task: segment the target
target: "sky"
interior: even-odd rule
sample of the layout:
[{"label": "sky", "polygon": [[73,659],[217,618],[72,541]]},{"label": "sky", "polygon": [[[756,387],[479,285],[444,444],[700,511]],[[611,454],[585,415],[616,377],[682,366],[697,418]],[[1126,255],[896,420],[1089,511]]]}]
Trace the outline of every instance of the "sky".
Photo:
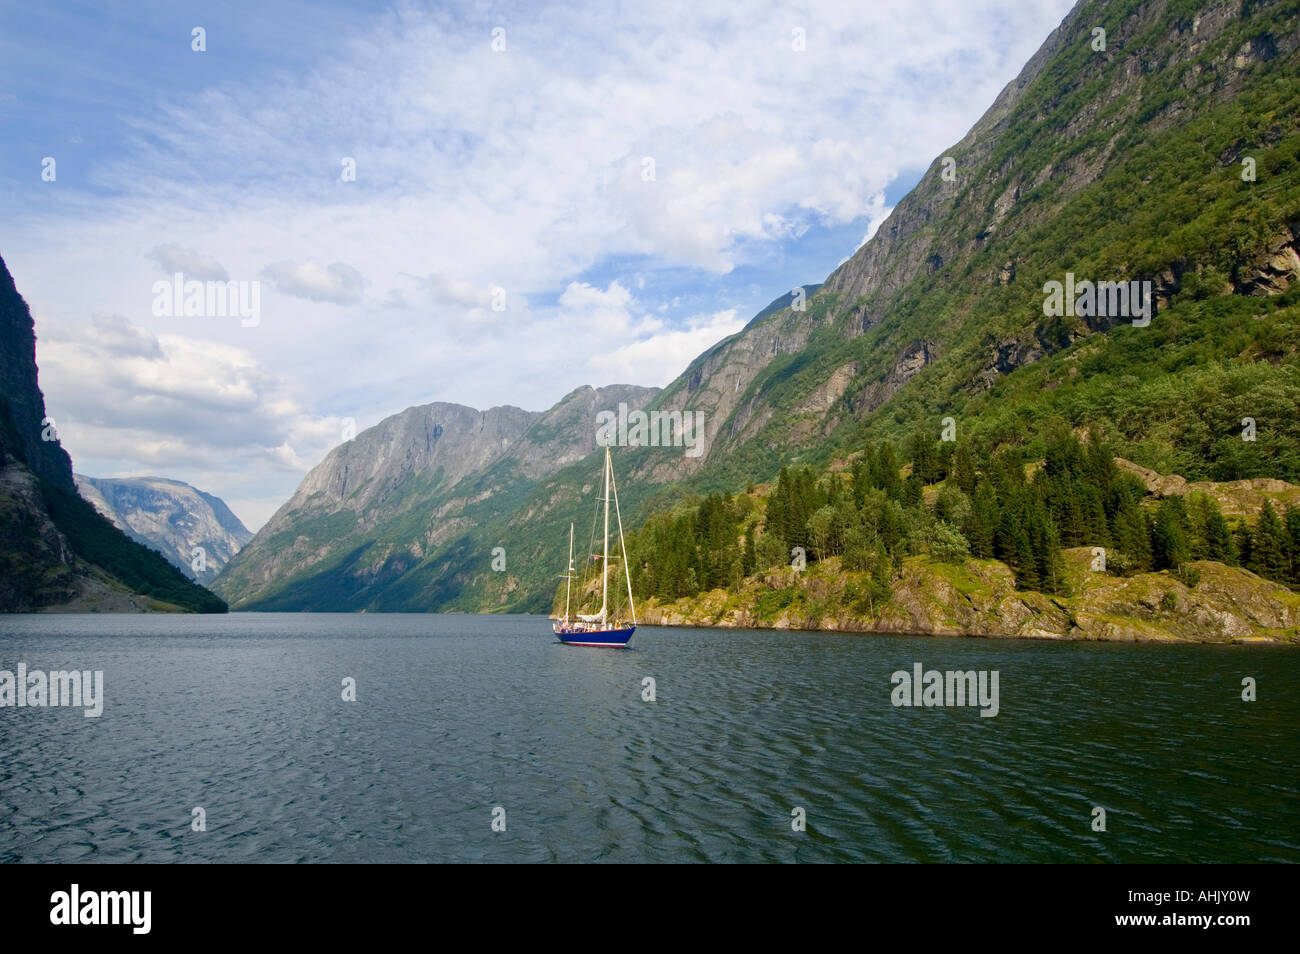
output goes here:
[{"label": "sky", "polygon": [[[250,529],[257,530],[335,444],[405,408],[434,401],[543,410],[580,385],[667,385],[694,358],[796,285],[820,282],[865,241],[944,150],[962,137],[1067,13],[1071,0],[918,0],[912,3],[844,2],[477,3],[133,0],[0,2],[0,252],[34,314],[45,403],[78,473],[102,477],[155,475],[183,480],[223,498]],[[241,315],[167,313],[158,284],[236,282],[250,307]]]}]

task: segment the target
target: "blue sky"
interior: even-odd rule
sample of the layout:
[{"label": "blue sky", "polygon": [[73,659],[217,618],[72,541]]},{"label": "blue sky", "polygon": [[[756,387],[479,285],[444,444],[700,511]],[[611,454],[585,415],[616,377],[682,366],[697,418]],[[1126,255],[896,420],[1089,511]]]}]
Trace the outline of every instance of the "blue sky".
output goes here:
[{"label": "blue sky", "polygon": [[[98,476],[155,475],[179,478],[224,498],[255,529],[339,439],[349,417],[362,429],[410,405],[436,401],[543,409],[580,384],[666,385],[690,360],[796,284],[819,282],[864,241],[939,155],[966,132],[1070,8],[1067,0],[925,0],[915,3],[577,3],[0,2],[0,250],[34,312],[45,401],[79,472]],[[189,279],[259,283],[260,320],[155,315],[153,284],[179,272]],[[203,27],[206,50],[192,50],[193,28]]]}]

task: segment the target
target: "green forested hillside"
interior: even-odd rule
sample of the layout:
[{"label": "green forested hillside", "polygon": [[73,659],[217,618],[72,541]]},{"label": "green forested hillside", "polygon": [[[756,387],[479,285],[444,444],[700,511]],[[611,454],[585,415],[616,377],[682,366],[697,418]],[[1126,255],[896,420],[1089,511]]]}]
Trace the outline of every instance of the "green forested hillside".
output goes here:
[{"label": "green forested hillside", "polygon": [[[981,486],[995,484],[1007,461],[1047,457],[1050,435],[1081,427],[1107,442],[1108,452],[1190,480],[1226,481],[1256,476],[1300,482],[1300,270],[1293,266],[1300,227],[1300,70],[1293,38],[1284,52],[1277,39],[1298,11],[1278,4],[1257,8],[1181,62],[1169,50],[1171,37],[1189,32],[1201,4],[1168,5],[1159,15],[1150,4],[1084,4],[1073,34],[1025,94],[995,144],[973,169],[964,170],[943,215],[925,226],[939,243],[965,252],[909,280],[890,296],[866,294],[846,301],[832,280],[811,303],[808,343],[759,370],[720,433],[730,434],[752,401],[775,409],[761,429],[727,448],[682,487],[695,492],[741,490],[750,481],[771,480],[784,462],[823,465],[887,440],[937,439],[950,418],[957,451],[981,470]],[[1162,569],[1169,559],[1151,551],[1154,525],[1134,527],[1132,513],[1145,492],[1133,481],[1112,479],[1094,472],[1070,492],[1016,500],[1034,560],[1004,541],[991,548],[984,529],[965,539],[972,527],[934,519],[934,508],[866,516],[868,537],[895,558],[930,546],[891,527],[898,522],[940,534],[940,550],[1006,559],[1023,585],[1051,591],[1059,586],[1054,551],[1087,543],[1113,547],[1111,570]],[[1111,318],[1054,318],[1043,315],[1044,285],[1068,272],[1092,280],[1151,280],[1156,314],[1145,328]],[[692,528],[692,515],[679,509],[653,514],[638,543],[653,565],[675,551],[668,541]],[[699,528],[675,545],[678,559],[694,548],[715,571],[653,592],[676,595],[721,584],[708,534]],[[797,410],[809,394],[843,367],[854,371],[836,406],[812,424]],[[1099,69],[1085,37],[1093,23],[1143,22]],[[1193,534],[1193,517],[1168,501],[1159,512],[1193,540],[1187,559],[1241,560],[1241,552],[1221,553]],[[996,199],[977,205],[960,186],[963,179],[1011,188],[1016,201],[999,217]],[[1085,532],[1053,506],[1076,495],[1105,502]],[[923,366],[878,407],[871,403],[908,353],[923,353]],[[743,528],[728,537],[730,579],[753,572]],[[1073,191],[1049,173],[1074,159],[1093,169],[1094,181]],[[804,545],[817,558],[805,523],[781,528],[782,545]],[[1294,572],[1246,561],[1247,566],[1294,584]],[[855,523],[837,511],[835,541]],[[880,318],[859,335],[852,323],[864,314]],[[876,565],[853,549],[843,564]],[[806,488],[814,504],[835,483]],[[1254,159],[1254,181],[1243,177],[1242,158]],[[686,375],[662,396],[667,402],[688,383]],[[1065,129],[1090,126],[1064,145]],[[976,501],[969,482],[959,508]],[[1113,525],[1121,503],[1130,516]]]},{"label": "green forested hillside", "polygon": [[868,447],[848,467],[822,470],[808,466],[781,469],[776,484],[735,494],[708,494],[655,514],[627,541],[635,597],[674,600],[716,589],[737,589],[750,577],[795,563],[797,569],[836,558],[842,570],[859,573],[864,595],[874,604],[885,603],[907,557],[924,556],[935,562],[962,565],[970,558],[1001,561],[1013,570],[1016,588],[1060,596],[1072,596],[1063,550],[1085,547],[1093,554],[1091,571],[1123,577],[1165,569],[1192,590],[1200,580],[1193,563],[1207,561],[1242,567],[1270,581],[1300,590],[1300,505],[1290,503],[1281,513],[1266,501],[1256,517],[1229,521],[1208,494],[1151,496],[1140,479],[1116,466],[1113,450],[1092,431],[1086,443],[1057,421],[1041,442],[1004,448],[990,456],[972,454],[967,445],[914,434],[903,453],[887,440]]},{"label": "green forested hillside", "polygon": [[[1286,1],[1225,5],[1185,1],[1088,0],[1079,4],[969,134],[939,158],[873,237],[811,294],[805,309],[777,306],[703,354],[647,406],[705,413],[709,440],[704,456],[691,460],[677,448],[616,448],[624,517],[647,540],[664,529],[682,500],[778,480],[782,468],[825,467],[891,440],[905,464],[915,434],[938,443],[945,426],[995,498],[1013,498],[1021,525],[1001,551],[1023,585],[1061,587],[1054,552],[1076,537],[1052,512],[1047,487],[1031,480],[1017,491],[1008,462],[1045,460],[1054,434],[1091,434],[1114,454],[1164,474],[1219,481],[1258,477],[1300,482],[1300,253],[1300,7]],[[525,484],[476,474],[445,495],[467,502],[436,517],[455,530],[435,545],[385,538],[382,550],[393,579],[337,561],[286,578],[262,572],[263,606],[277,608],[547,610],[564,562],[569,522],[584,526],[600,464],[594,454]],[[1155,314],[1145,327],[1122,315],[1047,316],[1044,285],[1070,273],[1080,281],[1150,281]],[[1101,537],[1120,555],[1116,569],[1141,568],[1152,528],[1120,530],[1143,495],[1097,470],[1088,478],[1106,517]],[[959,520],[927,521],[926,527],[959,531],[969,548],[984,547]],[[497,545],[510,554],[504,573],[490,568]],[[886,495],[877,515],[887,528],[886,510],[909,503]],[[959,548],[962,540],[945,538],[906,546]],[[1097,27],[1106,29],[1105,50],[1093,46]],[[961,489],[974,509],[979,487]]]}]

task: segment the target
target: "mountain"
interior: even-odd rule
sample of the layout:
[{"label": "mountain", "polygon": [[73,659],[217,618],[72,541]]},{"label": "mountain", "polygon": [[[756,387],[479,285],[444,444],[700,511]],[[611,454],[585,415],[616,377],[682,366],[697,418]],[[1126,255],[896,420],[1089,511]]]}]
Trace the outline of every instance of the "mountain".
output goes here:
[{"label": "mountain", "polygon": [[153,477],[106,479],[75,474],[78,493],[120,530],[139,543],[157,550],[188,577],[202,584],[209,584],[229,561],[253,536],[222,500],[179,481]]},{"label": "mountain", "polygon": [[225,612],[225,602],[191,582],[155,552],[131,540],[77,495],[70,458],[59,444],[54,423],[47,418],[36,365],[34,322],[26,302],[22,299],[4,261],[0,257],[0,611],[61,610],[92,611],[182,611]]},{"label": "mountain", "polygon": [[[1300,307],[1300,9],[1293,2],[1085,1],[1075,7],[965,137],[940,156],[874,235],[803,302],[779,299],[736,334],[707,350],[644,407],[705,415],[704,447],[697,457],[663,447],[619,448],[617,462],[625,517],[633,524],[692,493],[741,490],[793,462],[823,464],[853,456],[869,441],[938,433],[950,421],[961,442],[984,452],[1019,444],[1038,454],[1049,421],[1105,432],[1113,450],[1141,467],[1193,481],[1269,478],[1300,482]],[[382,536],[360,526],[367,516],[328,498],[299,494],[277,515],[279,538],[260,534],[214,585],[234,603],[262,608],[549,609],[570,521],[581,522],[599,462],[587,457],[497,492],[492,469],[463,474],[455,513],[432,504],[427,475],[414,470],[388,492],[435,524],[389,525]],[[1086,307],[1048,315],[1050,282],[1072,283],[1139,282],[1151,290],[1150,322]],[[402,598],[371,600],[370,580],[380,554],[403,577]],[[314,556],[332,521],[348,528],[353,552]],[[491,570],[489,553],[500,544],[512,557],[505,572]],[[377,442],[375,451],[405,460],[414,448]],[[274,554],[295,545],[300,558],[289,573]]]},{"label": "mountain", "polygon": [[[959,415],[968,427],[989,431],[1002,421],[986,411],[1009,374],[1100,332],[1126,338],[1135,330],[1102,318],[1055,319],[1043,315],[1044,284],[1073,272],[1082,280],[1151,279],[1157,311],[1184,289],[1247,296],[1284,291],[1299,278],[1300,194],[1296,187],[1297,7],[1286,3],[1110,3],[1078,4],[969,133],[936,161],[869,242],[830,275],[805,312],[779,311],[709,350],[659,400],[666,406],[703,407],[710,412],[710,452],[693,466],[721,477],[717,486],[772,474],[785,455],[811,449],[824,460],[868,433],[899,433],[945,414]],[[1105,25],[1106,51],[1092,50],[1092,29]],[[1242,158],[1256,161],[1256,182],[1242,182]],[[1257,409],[1282,417],[1286,404]],[[942,175],[951,156],[955,183]],[[1168,470],[1188,473],[1182,460]]]},{"label": "mountain", "polygon": [[[418,610],[448,602],[477,559],[490,562],[493,547],[506,546],[506,565],[529,558],[508,539],[480,540],[473,535],[491,513],[514,510],[543,477],[589,456],[596,448],[594,420],[599,411],[625,402],[637,407],[651,401],[657,389],[614,386],[600,389],[580,387],[544,413],[502,406],[483,411],[444,402],[410,408],[385,420],[331,451],[307,476],[294,495],[231,562],[214,584],[218,592],[231,594],[232,606],[251,609]],[[440,561],[436,578],[426,572],[429,559]],[[514,578],[503,572],[502,585],[509,592]]]}]

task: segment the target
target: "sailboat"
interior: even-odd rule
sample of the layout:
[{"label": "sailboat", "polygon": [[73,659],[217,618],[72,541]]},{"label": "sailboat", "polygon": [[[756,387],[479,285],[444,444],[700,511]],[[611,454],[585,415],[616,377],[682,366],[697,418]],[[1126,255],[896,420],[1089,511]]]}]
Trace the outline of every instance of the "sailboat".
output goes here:
[{"label": "sailboat", "polygon": [[[602,574],[602,597],[600,611],[594,615],[570,614],[571,584],[574,574],[573,551],[573,524],[570,528],[569,561],[566,582],[565,612],[563,618],[554,621],[553,630],[561,642],[572,645],[602,647],[625,647],[635,631],[636,621],[628,562],[609,446],[605,447],[604,474],[604,530],[601,560]],[[609,583],[608,576],[609,548],[609,522],[611,494],[613,499],[617,524],[619,545],[627,585],[629,621],[612,618],[609,609]]]}]

